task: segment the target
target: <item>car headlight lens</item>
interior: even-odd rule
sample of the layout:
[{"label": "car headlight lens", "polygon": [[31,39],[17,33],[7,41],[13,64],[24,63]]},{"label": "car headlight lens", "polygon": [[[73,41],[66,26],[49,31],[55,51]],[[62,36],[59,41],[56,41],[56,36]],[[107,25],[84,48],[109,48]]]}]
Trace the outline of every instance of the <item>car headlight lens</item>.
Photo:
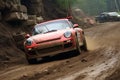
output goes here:
[{"label": "car headlight lens", "polygon": [[71,37],[72,33],[69,31],[68,31],[64,33],[64,36],[67,38]]},{"label": "car headlight lens", "polygon": [[33,41],[31,39],[27,39],[26,41],[26,45],[28,45],[28,46],[32,45]]}]

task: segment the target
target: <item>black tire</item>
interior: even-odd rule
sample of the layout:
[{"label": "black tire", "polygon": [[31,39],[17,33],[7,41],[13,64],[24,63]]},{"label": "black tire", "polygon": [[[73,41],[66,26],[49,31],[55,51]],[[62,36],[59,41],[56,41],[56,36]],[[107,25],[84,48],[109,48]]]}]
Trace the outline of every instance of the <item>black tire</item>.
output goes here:
[{"label": "black tire", "polygon": [[78,39],[76,39],[76,53],[79,54],[81,53],[81,49],[79,45]]},{"label": "black tire", "polygon": [[27,59],[27,60],[29,64],[33,64],[37,63],[37,59]]},{"label": "black tire", "polygon": [[83,45],[82,47],[81,45],[81,49],[85,51],[88,51],[86,41],[85,37],[84,36]]}]

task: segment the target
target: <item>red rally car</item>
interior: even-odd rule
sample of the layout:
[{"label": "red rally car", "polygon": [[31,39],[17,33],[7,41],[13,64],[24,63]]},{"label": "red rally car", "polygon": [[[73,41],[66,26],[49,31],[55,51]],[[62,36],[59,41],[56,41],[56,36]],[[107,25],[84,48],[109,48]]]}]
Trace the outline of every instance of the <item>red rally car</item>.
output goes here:
[{"label": "red rally car", "polygon": [[26,35],[26,39],[27,38],[24,43],[24,47],[26,52],[26,58],[29,64],[37,62],[37,59],[40,58],[47,56],[52,56],[56,54],[70,51],[74,51],[73,50],[77,52],[77,53],[81,53],[81,49],[84,49],[82,50],[87,51],[86,41],[85,39],[84,32],[81,28],[80,29],[78,24],[74,24],[68,19],[64,18],[66,19],[61,19],[53,20],[45,22],[35,25],[34,29],[33,29],[31,37],[28,33],[28,35]]}]

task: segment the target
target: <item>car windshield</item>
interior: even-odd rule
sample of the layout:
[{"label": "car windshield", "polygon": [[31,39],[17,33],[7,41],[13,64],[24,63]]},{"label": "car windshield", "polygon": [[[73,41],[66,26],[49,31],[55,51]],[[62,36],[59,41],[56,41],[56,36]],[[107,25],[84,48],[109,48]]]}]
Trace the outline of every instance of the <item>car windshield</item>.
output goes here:
[{"label": "car windshield", "polygon": [[115,16],[120,15],[116,12],[109,12],[111,13],[107,13],[112,16]]},{"label": "car windshield", "polygon": [[41,24],[36,25],[34,29],[33,30],[33,35],[40,34],[44,34],[49,32],[53,32],[59,30],[65,29],[69,29],[73,26],[69,24],[68,21],[64,20],[57,20],[59,21],[54,21]]}]

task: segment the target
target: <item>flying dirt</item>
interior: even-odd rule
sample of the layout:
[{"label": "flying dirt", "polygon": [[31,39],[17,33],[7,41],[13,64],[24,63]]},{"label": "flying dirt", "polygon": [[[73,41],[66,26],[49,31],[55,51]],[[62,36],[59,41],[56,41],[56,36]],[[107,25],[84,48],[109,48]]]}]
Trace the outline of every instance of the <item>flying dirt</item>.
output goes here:
[{"label": "flying dirt", "polygon": [[109,22],[107,23],[103,23],[87,29],[85,29],[85,35],[87,42],[88,50],[89,50],[88,52],[84,52],[84,51],[79,55],[70,55],[75,52],[71,52],[64,54],[58,55],[51,57],[47,57],[44,61],[37,63],[39,64],[30,65],[25,61],[24,60],[26,59],[21,60],[21,64],[20,62],[16,63],[11,63],[11,65],[15,64],[17,65],[11,66],[0,71],[0,80],[119,80],[119,73],[115,75],[117,77],[113,77],[115,76],[111,74],[114,74],[119,68],[120,64],[119,59],[120,61],[120,35],[119,37],[120,31],[120,26],[119,28],[120,22]]}]

